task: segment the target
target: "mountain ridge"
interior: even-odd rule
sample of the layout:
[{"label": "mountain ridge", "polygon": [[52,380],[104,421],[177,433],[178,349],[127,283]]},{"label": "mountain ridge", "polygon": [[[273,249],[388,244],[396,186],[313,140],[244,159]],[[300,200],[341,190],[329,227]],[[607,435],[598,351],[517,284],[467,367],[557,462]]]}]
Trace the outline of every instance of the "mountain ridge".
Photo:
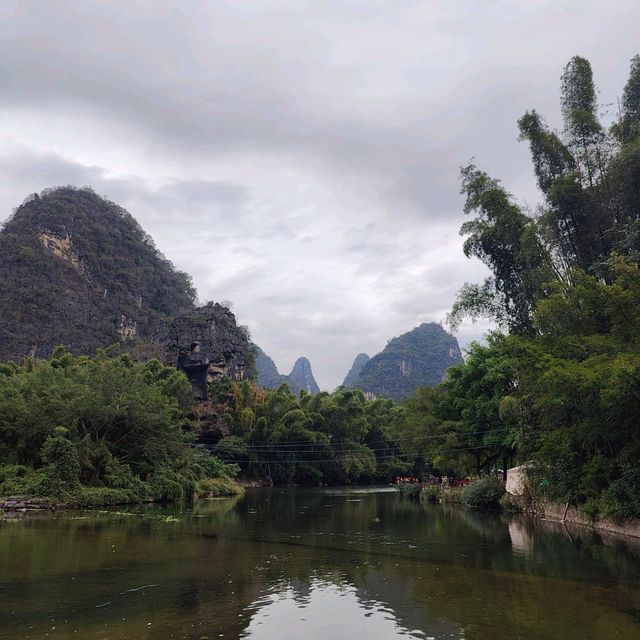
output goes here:
[{"label": "mountain ridge", "polygon": [[320,390],[313,373],[310,361],[305,357],[299,357],[294,364],[290,374],[280,374],[274,361],[259,347],[254,344],[255,354],[255,364],[257,372],[257,381],[259,386],[266,389],[272,389],[276,388],[282,384],[288,384],[294,394],[299,396],[301,389],[311,394],[318,394]]}]

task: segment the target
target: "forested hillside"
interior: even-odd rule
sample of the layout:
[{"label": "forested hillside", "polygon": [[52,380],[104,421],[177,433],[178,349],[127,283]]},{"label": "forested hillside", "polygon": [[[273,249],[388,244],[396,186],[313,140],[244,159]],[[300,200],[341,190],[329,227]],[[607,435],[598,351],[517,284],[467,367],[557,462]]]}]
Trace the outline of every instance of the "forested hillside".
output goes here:
[{"label": "forested hillside", "polygon": [[193,306],[196,295],[189,276],[179,271],[156,249],[151,239],[128,212],[85,188],[60,187],[36,194],[27,199],[4,224],[0,233],[0,360],[19,359],[31,353],[42,357],[50,354],[56,345],[63,344],[75,353],[94,353],[95,349],[125,339],[146,335],[155,322],[165,319]]},{"label": "forested hillside", "polygon": [[351,368],[345,377],[343,382],[343,386],[348,387],[353,387],[364,366],[366,365],[370,358],[369,358],[368,354],[360,353],[355,358]]},{"label": "forested hillside", "polygon": [[397,400],[411,396],[419,386],[434,387],[444,379],[446,370],[451,366],[462,361],[459,347],[456,338],[450,335],[438,323],[424,323],[409,332],[390,340],[384,350],[366,362],[352,385],[371,395],[389,397]]}]

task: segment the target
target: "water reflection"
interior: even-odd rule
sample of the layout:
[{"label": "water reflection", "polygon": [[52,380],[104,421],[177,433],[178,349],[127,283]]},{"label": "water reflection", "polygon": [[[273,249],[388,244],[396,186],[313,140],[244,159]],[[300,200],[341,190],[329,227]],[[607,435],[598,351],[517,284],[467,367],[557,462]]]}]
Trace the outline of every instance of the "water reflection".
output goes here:
[{"label": "water reflection", "polygon": [[288,637],[341,640],[362,634],[364,638],[462,638],[466,640],[576,638],[640,638],[640,565],[637,547],[596,536],[522,518],[511,519],[400,500],[396,493],[276,489],[251,491],[237,500],[206,500],[180,508],[151,507],[92,514],[71,513],[0,524],[0,638],[95,638],[100,640],[239,637],[274,640]]},{"label": "water reflection", "polygon": [[283,590],[259,600],[255,604],[257,609],[242,637],[252,640],[272,640],[276,635],[281,640],[299,640],[309,634],[309,629],[313,629],[313,637],[324,638],[341,638],[347,635],[358,636],[372,640],[386,640],[390,638],[422,640],[426,638],[463,638],[458,629],[440,624],[437,629],[407,629],[396,617],[393,610],[381,602],[365,598],[363,592],[348,584],[336,584],[315,578],[308,583],[292,585]]}]

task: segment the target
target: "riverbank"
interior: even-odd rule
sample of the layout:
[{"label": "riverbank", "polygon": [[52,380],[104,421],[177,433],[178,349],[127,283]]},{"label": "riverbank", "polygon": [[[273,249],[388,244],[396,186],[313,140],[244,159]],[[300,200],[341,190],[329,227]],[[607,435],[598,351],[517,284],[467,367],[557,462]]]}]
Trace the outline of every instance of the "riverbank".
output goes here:
[{"label": "riverbank", "polygon": [[58,496],[42,496],[23,494],[19,494],[0,497],[0,511],[9,512],[26,512],[47,511],[67,509],[88,509],[114,506],[180,502],[185,499],[196,501],[202,498],[214,498],[231,497],[244,494],[244,488],[231,478],[205,478],[198,481],[195,492],[185,498],[167,499],[154,497],[149,491],[144,493],[101,487],[88,487],[82,486],[74,492]]},{"label": "riverbank", "polygon": [[55,503],[43,498],[31,498],[27,496],[10,496],[5,498],[0,498],[0,511],[7,512],[33,512],[54,510],[58,508],[65,508],[65,505]]},{"label": "riverbank", "polygon": [[528,497],[508,494],[510,500],[521,507],[524,514],[543,520],[562,523],[568,523],[591,529],[595,531],[624,536],[640,539],[640,519],[617,522],[609,519],[594,520],[575,507],[541,500],[532,500]]}]

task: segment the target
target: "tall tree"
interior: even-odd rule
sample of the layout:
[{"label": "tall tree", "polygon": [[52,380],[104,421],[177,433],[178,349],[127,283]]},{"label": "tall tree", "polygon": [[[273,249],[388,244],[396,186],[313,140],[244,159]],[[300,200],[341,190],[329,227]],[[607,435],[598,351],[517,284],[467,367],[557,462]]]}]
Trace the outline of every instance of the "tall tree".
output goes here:
[{"label": "tall tree", "polygon": [[539,237],[535,222],[523,212],[497,180],[471,164],[462,169],[462,193],[466,195],[464,210],[466,214],[475,213],[477,217],[462,224],[460,234],[468,236],[464,244],[464,255],[477,257],[491,269],[494,275],[481,286],[465,285],[448,318],[454,327],[465,314],[474,317],[491,316],[501,324],[518,333],[529,333],[532,329],[532,314],[545,282],[552,279],[554,275],[549,255]]}]

